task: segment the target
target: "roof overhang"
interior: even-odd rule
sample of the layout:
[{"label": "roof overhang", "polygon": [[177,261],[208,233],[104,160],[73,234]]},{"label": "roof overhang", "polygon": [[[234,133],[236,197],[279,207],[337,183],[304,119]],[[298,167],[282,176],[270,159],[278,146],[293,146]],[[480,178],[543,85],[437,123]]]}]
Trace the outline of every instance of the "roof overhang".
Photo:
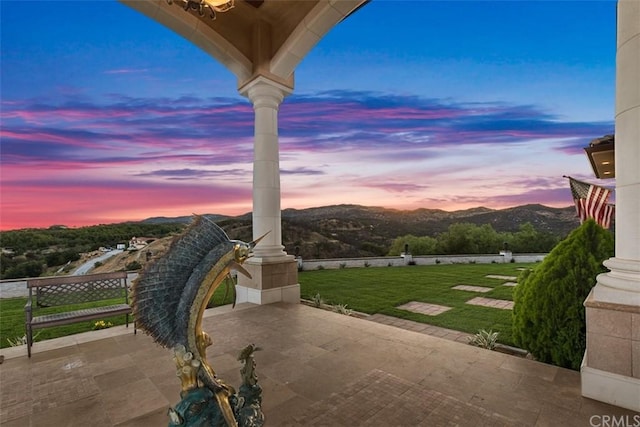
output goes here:
[{"label": "roof overhang", "polygon": [[589,145],[590,146],[584,148],[593,170],[597,178],[604,179],[615,178],[615,140],[614,135],[606,135],[606,136],[592,140]]}]

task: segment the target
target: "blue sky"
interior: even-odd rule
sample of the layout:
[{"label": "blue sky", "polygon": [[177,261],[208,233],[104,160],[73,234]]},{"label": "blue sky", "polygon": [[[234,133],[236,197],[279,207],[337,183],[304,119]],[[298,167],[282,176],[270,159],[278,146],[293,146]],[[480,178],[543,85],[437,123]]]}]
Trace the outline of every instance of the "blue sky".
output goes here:
[{"label": "blue sky", "polygon": [[[565,174],[594,182],[583,148],[594,138],[613,132],[615,69],[615,1],[408,1],[374,0],[334,28],[301,63],[295,73],[296,90],[280,107],[280,121],[282,208],[300,208],[339,203],[356,203],[401,209],[430,208],[453,210],[479,206],[501,208],[533,202],[562,207],[572,203]],[[200,213],[242,214],[251,210],[251,170],[253,123],[251,104],[237,93],[235,77],[216,61],[176,34],[116,1],[28,2],[2,2],[1,6],[1,65],[0,230],[65,223],[74,226]]]}]

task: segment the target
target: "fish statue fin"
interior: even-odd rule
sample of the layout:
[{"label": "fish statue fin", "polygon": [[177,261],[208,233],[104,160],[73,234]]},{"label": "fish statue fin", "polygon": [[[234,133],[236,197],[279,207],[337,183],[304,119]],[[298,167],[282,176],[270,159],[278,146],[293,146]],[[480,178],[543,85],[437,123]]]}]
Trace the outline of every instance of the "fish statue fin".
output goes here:
[{"label": "fish statue fin", "polygon": [[202,263],[212,249],[231,242],[226,233],[208,218],[197,215],[192,223],[181,235],[175,237],[165,255],[149,263],[132,285],[131,296],[133,311],[137,326],[154,338],[155,341],[167,348],[172,348],[179,343],[185,345],[189,313],[179,309],[180,306],[186,306],[185,295],[194,292],[188,287],[201,286],[192,276],[198,265]]}]

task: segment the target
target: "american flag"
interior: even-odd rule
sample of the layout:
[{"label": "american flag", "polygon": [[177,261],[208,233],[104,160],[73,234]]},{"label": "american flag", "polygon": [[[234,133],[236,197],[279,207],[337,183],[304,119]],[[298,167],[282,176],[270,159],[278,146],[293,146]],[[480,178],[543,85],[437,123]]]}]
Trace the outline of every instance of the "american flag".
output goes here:
[{"label": "american flag", "polygon": [[573,178],[569,177],[572,194],[576,208],[577,213],[581,223],[590,218],[592,218],[601,226],[606,229],[609,228],[614,210],[614,205],[608,203],[611,191],[606,188],[576,180]]}]

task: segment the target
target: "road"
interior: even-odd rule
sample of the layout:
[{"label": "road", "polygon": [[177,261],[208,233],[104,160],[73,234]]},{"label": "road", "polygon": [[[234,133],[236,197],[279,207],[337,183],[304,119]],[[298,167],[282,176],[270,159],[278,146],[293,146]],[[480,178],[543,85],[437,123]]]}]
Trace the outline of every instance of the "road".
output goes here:
[{"label": "road", "polygon": [[[0,284],[0,299],[5,298],[27,297],[28,291],[26,285],[26,280],[19,280],[12,280],[2,281]],[[90,271],[98,261],[103,261],[111,257],[123,252],[123,250],[114,250],[107,252],[100,256],[92,259],[83,264],[74,271],[71,275],[83,275]],[[131,279],[135,278],[137,276],[131,276]]]},{"label": "road", "polygon": [[94,266],[96,262],[101,262],[107,259],[119,254],[123,252],[123,250],[119,249],[118,250],[114,250],[107,252],[100,256],[92,259],[79,266],[71,275],[83,275],[88,273]]}]

